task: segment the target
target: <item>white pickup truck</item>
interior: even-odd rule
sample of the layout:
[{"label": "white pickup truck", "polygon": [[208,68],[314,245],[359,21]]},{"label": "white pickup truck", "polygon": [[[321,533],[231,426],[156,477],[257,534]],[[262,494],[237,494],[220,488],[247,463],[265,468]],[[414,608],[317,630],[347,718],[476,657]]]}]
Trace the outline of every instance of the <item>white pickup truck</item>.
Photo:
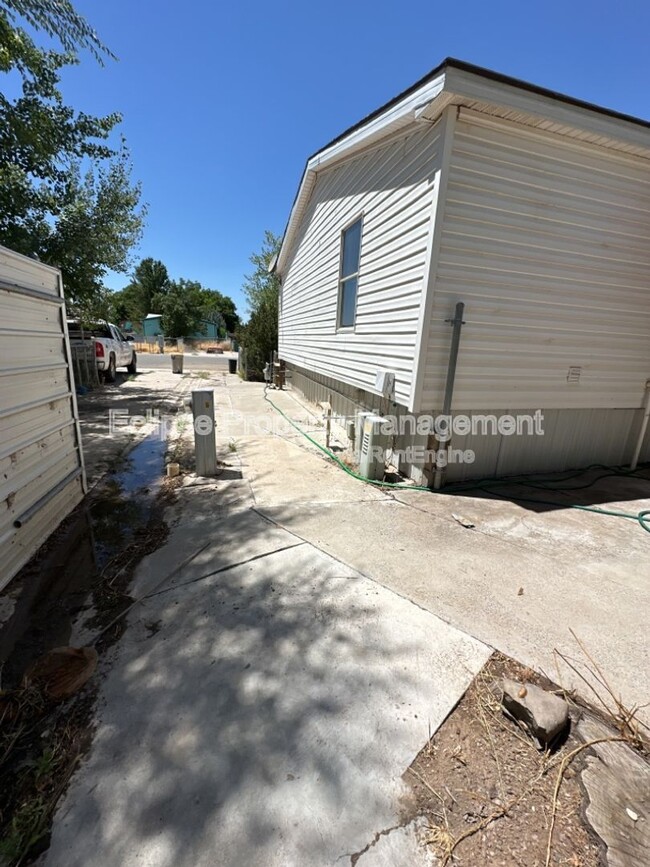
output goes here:
[{"label": "white pickup truck", "polygon": [[71,339],[77,338],[92,339],[95,345],[95,354],[98,371],[105,381],[111,383],[115,381],[117,367],[126,367],[128,373],[133,374],[137,373],[137,357],[132,341],[128,340],[117,326],[109,322],[95,323],[82,326],[77,320],[68,320],[68,328]]}]

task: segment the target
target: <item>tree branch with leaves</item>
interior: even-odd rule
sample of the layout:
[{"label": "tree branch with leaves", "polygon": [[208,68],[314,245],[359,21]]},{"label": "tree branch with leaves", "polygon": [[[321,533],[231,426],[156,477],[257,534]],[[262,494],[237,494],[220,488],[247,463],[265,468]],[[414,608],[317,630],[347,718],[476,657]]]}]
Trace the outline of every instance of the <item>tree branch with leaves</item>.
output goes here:
[{"label": "tree branch with leaves", "polygon": [[278,276],[268,270],[280,249],[282,239],[267,229],[260,251],[251,255],[250,260],[254,267],[252,273],[246,277],[243,287],[250,311],[250,316],[246,325],[239,329],[238,337],[246,351],[246,364],[249,376],[260,378],[266,363],[270,358],[273,351],[277,350],[278,342],[279,291],[280,285]]},{"label": "tree branch with leaves", "polygon": [[58,40],[64,50],[71,53],[83,49],[89,50],[101,64],[104,56],[115,58],[108,48],[102,43],[97,34],[84,17],[75,10],[70,0],[0,0],[0,14],[4,12],[6,19],[17,27],[17,19],[21,19],[35,30],[42,30],[49,36]]},{"label": "tree branch with leaves", "polygon": [[[116,147],[110,142],[122,117],[116,112],[99,118],[66,106],[59,88],[61,68],[78,62],[71,49],[94,47],[96,52],[106,51],[90,28],[65,0],[46,2],[0,2],[0,72],[20,75],[22,91],[13,99],[0,92],[0,244],[61,268],[68,297],[79,302],[99,294],[107,271],[128,271],[130,252],[141,236],[146,210],[140,203],[141,186],[131,181],[131,167],[123,139]],[[67,53],[39,48],[27,33],[13,24],[17,15],[60,40]]]}]

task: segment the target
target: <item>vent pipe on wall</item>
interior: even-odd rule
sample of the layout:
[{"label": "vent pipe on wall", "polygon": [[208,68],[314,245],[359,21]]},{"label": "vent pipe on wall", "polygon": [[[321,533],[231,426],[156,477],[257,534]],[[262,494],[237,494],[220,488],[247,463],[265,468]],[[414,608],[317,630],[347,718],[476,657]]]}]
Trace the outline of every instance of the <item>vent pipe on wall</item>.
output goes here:
[{"label": "vent pipe on wall", "polygon": [[[446,320],[453,328],[449,360],[442,412],[443,418],[450,418],[457,364],[461,330],[463,324],[464,302],[457,302],[455,309],[455,315],[453,319]],[[445,468],[437,462],[433,483],[433,489],[438,490],[442,487]],[[449,440],[444,444],[444,453],[448,454]]]},{"label": "vent pipe on wall", "polygon": [[650,417],[650,380],[647,380],[645,386],[645,396],[643,404],[644,412],[637,442],[632,460],[630,466],[630,470],[635,470],[637,466],[646,433]]}]

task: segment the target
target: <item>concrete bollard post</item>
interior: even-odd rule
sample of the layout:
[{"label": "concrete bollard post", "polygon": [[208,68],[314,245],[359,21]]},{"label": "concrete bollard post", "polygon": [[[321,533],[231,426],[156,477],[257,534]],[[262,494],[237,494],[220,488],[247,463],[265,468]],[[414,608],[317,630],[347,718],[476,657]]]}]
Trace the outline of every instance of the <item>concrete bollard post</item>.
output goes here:
[{"label": "concrete bollard post", "polygon": [[197,476],[210,476],[216,474],[217,468],[215,433],[214,392],[210,390],[192,390],[192,411],[194,423],[194,431],[196,470]]}]

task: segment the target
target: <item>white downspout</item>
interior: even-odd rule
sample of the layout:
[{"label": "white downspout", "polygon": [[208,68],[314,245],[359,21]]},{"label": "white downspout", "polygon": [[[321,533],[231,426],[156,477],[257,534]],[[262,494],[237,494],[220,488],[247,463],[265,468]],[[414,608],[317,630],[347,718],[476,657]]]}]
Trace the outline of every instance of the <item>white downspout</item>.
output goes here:
[{"label": "white downspout", "polygon": [[650,417],[650,380],[647,380],[645,386],[644,413],[634,453],[630,466],[630,470],[635,470],[637,466]]}]

